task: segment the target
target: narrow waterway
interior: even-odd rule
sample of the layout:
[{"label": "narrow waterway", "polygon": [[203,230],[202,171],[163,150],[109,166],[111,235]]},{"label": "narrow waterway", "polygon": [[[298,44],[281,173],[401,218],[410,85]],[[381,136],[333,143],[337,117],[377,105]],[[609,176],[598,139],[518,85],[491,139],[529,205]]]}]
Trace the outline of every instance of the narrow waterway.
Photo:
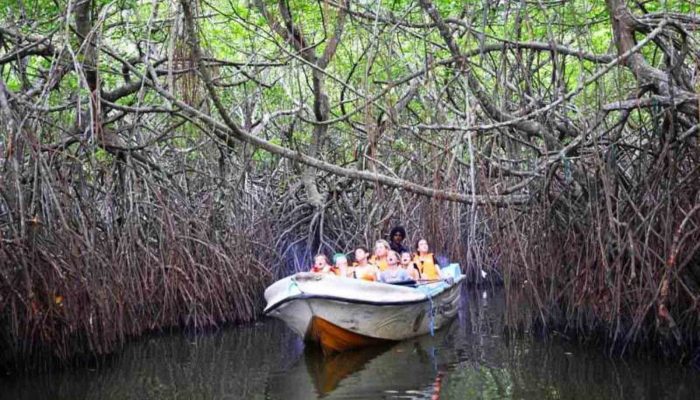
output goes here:
[{"label": "narrow waterway", "polygon": [[83,368],[65,372],[28,376],[7,376],[0,379],[0,399],[228,399],[381,399],[385,398],[446,399],[700,399],[700,372],[674,365],[641,359],[624,360],[607,358],[598,350],[555,341],[545,342],[528,338],[507,340],[503,334],[504,299],[502,294],[465,290],[459,316],[452,324],[435,334],[385,347],[373,348],[326,357],[317,349],[307,347],[280,321],[269,319],[246,326],[228,328],[195,337],[180,333],[147,338],[128,345],[122,353],[107,360],[97,368]]}]

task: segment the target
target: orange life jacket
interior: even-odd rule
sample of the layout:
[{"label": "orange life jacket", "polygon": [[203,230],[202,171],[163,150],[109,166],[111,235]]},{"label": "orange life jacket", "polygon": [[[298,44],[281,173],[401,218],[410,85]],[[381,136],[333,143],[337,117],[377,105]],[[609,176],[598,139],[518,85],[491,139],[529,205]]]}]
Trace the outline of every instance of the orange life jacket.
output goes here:
[{"label": "orange life jacket", "polygon": [[369,262],[372,264],[376,265],[379,269],[380,271],[384,271],[388,268],[388,264],[386,258],[379,260],[375,255],[371,256]]},{"label": "orange life jacket", "polygon": [[429,253],[423,256],[416,254],[413,261],[417,266],[420,273],[420,279],[440,279],[439,270],[435,263],[433,253]]},{"label": "orange life jacket", "polygon": [[324,269],[318,268],[314,265],[310,268],[310,272],[319,273],[327,273],[336,275],[340,275],[340,269],[337,267],[332,265],[325,267],[328,269]]},{"label": "orange life jacket", "polygon": [[[349,276],[353,278],[358,279],[372,281],[376,281],[376,276],[373,272],[368,272],[366,267],[371,267],[371,264],[369,264],[362,266],[357,265],[357,263],[353,263],[355,264],[351,273]],[[358,267],[359,268],[363,269],[358,271]]]},{"label": "orange life jacket", "polygon": [[376,279],[376,275],[372,273],[364,272],[363,274],[362,272],[359,274],[355,273],[356,278],[358,279],[370,281],[375,281]]},{"label": "orange life jacket", "polygon": [[324,272],[322,268],[318,268],[314,265],[312,265],[310,269],[310,272],[316,273],[320,273]]}]

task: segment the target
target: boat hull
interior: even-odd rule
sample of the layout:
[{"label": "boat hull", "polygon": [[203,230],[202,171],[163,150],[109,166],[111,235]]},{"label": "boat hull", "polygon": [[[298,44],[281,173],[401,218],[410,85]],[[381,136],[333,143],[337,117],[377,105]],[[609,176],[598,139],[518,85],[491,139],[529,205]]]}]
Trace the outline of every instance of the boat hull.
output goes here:
[{"label": "boat hull", "polygon": [[302,273],[281,280],[269,287],[265,294],[268,304],[264,314],[281,319],[304,340],[319,342],[326,350],[341,351],[392,341],[397,341],[426,334],[440,328],[455,316],[458,310],[461,284],[464,276],[459,276],[449,284],[441,281],[412,288],[317,274]]},{"label": "boat hull", "polygon": [[320,343],[323,349],[338,352],[378,345],[391,342],[391,340],[375,338],[360,334],[341,327],[323,319],[323,318],[315,316],[312,318],[306,338],[309,341]]}]

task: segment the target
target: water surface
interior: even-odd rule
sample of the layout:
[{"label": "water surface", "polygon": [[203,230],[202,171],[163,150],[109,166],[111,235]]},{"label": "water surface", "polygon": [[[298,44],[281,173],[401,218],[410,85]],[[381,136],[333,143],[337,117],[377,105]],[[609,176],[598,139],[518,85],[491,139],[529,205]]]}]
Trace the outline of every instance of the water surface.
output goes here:
[{"label": "water surface", "polygon": [[122,353],[111,358],[98,367],[31,376],[9,376],[0,378],[0,399],[382,399],[386,398],[447,399],[700,399],[700,372],[676,365],[641,359],[608,359],[599,348],[587,348],[557,341],[541,341],[528,338],[507,340],[503,334],[504,299],[501,293],[493,294],[465,290],[459,315],[450,325],[434,334],[388,346],[372,348],[326,357],[317,348],[307,346],[280,321],[267,319],[255,324],[229,328],[195,337],[182,333],[152,337],[129,344]]}]

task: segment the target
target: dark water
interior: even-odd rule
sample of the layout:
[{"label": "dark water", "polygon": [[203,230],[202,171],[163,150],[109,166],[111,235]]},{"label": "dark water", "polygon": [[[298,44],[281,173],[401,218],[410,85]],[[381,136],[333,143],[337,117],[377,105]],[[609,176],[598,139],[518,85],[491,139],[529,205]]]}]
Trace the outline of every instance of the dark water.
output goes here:
[{"label": "dark water", "polygon": [[565,343],[536,341],[530,338],[506,340],[502,334],[504,303],[503,296],[465,290],[459,317],[449,326],[434,335],[387,346],[325,357],[316,348],[308,348],[281,322],[269,319],[254,325],[224,329],[216,333],[193,337],[182,334],[155,337],[130,344],[122,353],[95,369],[87,368],[38,376],[0,378],[0,399],[7,399],[330,399],[380,399],[384,398],[447,399],[700,399],[700,372],[655,361],[609,359],[598,349],[584,348]]}]

